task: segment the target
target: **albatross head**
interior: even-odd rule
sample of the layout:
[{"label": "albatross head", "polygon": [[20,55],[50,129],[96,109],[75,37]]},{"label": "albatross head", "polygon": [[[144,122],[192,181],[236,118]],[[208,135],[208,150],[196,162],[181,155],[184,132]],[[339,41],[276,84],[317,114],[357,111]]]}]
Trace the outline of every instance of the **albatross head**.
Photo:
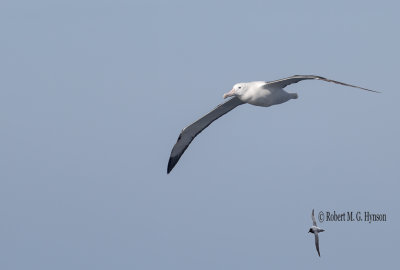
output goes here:
[{"label": "albatross head", "polygon": [[247,83],[238,83],[233,86],[232,90],[227,93],[226,92],[223,96],[224,99],[233,96],[240,96],[244,94],[244,93],[247,89]]}]

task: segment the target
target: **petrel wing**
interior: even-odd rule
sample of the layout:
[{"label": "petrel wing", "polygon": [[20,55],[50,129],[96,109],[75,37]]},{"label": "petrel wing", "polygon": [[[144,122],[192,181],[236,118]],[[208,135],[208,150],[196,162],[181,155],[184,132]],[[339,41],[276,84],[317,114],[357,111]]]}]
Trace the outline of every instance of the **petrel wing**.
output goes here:
[{"label": "petrel wing", "polygon": [[314,208],[312,211],[312,215],[311,215],[313,223],[313,226],[317,226],[316,220],[314,214]]},{"label": "petrel wing", "polygon": [[319,238],[318,233],[314,233],[315,237],[315,243],[316,249],[317,251],[319,256],[320,256],[319,243]]}]

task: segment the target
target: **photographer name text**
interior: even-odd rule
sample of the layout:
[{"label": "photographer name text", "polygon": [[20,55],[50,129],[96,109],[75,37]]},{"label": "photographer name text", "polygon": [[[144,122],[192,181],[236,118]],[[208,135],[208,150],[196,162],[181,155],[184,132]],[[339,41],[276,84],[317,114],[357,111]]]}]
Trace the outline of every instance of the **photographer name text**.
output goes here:
[{"label": "photographer name text", "polygon": [[321,223],[326,221],[327,222],[365,222],[369,223],[378,222],[386,222],[387,218],[385,213],[372,213],[368,211],[347,211],[343,212],[329,211],[320,211],[318,217],[318,218]]}]

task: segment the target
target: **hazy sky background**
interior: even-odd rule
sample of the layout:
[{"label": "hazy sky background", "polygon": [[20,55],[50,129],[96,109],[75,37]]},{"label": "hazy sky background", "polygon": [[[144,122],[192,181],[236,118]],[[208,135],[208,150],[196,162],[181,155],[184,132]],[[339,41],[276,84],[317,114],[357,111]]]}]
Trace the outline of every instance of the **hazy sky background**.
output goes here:
[{"label": "hazy sky background", "polygon": [[[0,270],[22,269],[122,269],[153,270],[269,269],[336,269],[341,268],[373,269],[398,265],[400,235],[399,108],[400,92],[398,81],[400,66],[399,5],[397,1],[247,1],[239,3],[232,1],[77,1],[4,1],[0,2],[0,159]],[[381,91],[377,94],[317,81],[307,81],[288,87],[287,91],[299,93],[299,99],[269,108],[242,105],[217,121],[197,137],[170,175],[166,174],[168,157],[181,129],[222,102],[222,95],[239,81],[274,80],[295,74],[315,74]],[[362,222],[317,222],[326,230],[320,237],[321,259],[317,256],[312,235],[307,233],[311,223],[310,213],[313,208],[318,211],[367,211],[386,214],[388,221],[370,224]]]}]

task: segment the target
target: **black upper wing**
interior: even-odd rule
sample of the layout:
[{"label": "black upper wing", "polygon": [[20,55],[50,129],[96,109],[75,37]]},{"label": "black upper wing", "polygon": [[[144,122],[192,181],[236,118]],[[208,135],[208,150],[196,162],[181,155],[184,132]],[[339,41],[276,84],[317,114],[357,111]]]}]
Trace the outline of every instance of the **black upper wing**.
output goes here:
[{"label": "black upper wing", "polygon": [[199,119],[187,127],[183,129],[179,136],[177,141],[172,150],[171,153],[168,164],[167,173],[171,173],[170,172],[178,162],[181,157],[194,138],[214,121],[216,120],[236,107],[244,103],[239,98],[235,97],[219,105],[214,109],[210,112]]},{"label": "black upper wing", "polygon": [[297,83],[303,80],[308,80],[313,79],[325,81],[334,83],[346,86],[357,88],[364,90],[373,92],[380,93],[379,91],[372,90],[357,86],[337,81],[328,79],[320,76],[310,75],[296,75],[289,77],[274,81],[266,82],[266,84],[273,87],[274,86],[281,88],[283,88],[291,84]]}]

